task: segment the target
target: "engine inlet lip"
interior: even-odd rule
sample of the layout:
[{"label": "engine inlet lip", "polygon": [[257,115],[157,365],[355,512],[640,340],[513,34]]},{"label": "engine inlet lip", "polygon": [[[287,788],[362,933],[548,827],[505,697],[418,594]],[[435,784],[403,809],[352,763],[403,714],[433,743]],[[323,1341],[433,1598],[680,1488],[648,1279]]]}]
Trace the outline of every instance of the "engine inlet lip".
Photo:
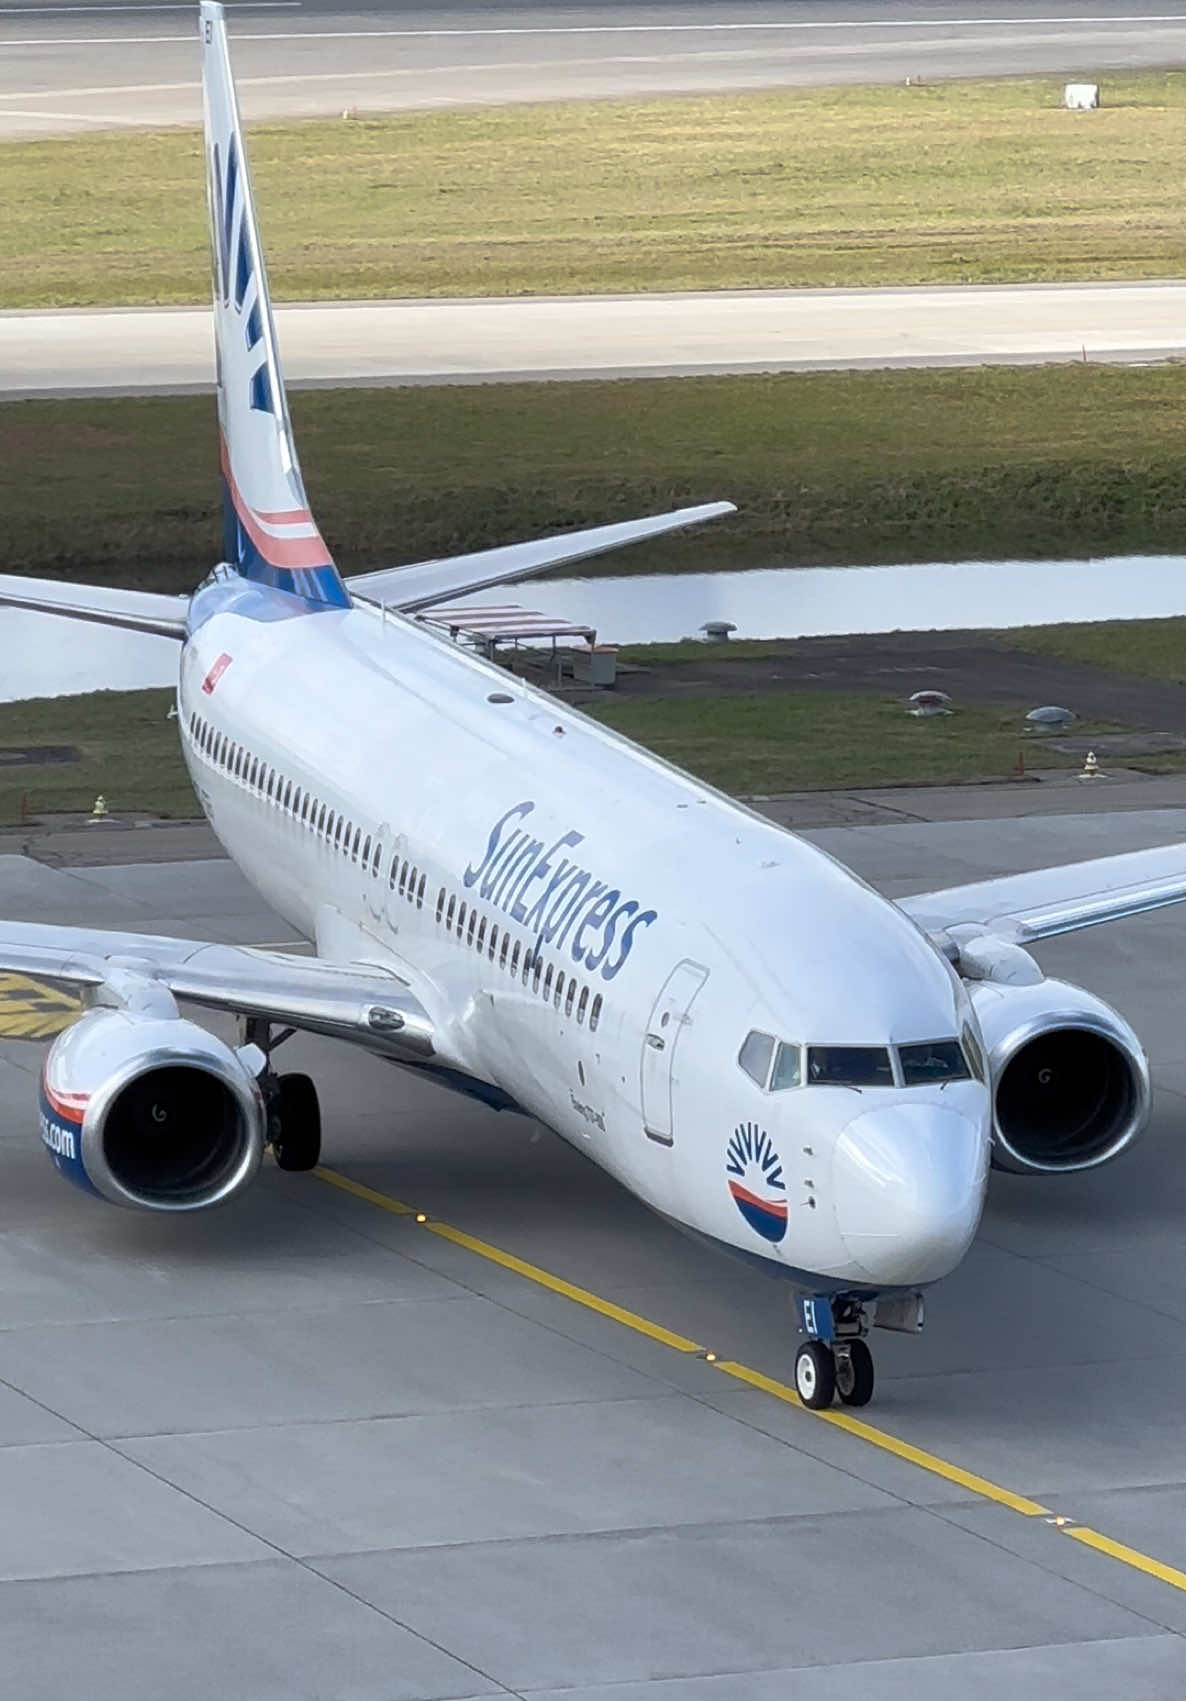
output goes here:
[{"label": "engine inlet lip", "polygon": [[[84,1169],[93,1186],[109,1203],[161,1213],[184,1214],[218,1205],[233,1197],[253,1180],[262,1163],[265,1140],[263,1109],[254,1087],[230,1052],[224,1060],[214,1050],[186,1051],[176,1047],[155,1047],[123,1063],[92,1095],[85,1112],[80,1145]],[[237,1162],[216,1186],[195,1199],[154,1201],[128,1189],[112,1171],[102,1147],[101,1132],[112,1103],[130,1083],[161,1068],[202,1069],[230,1091],[243,1117],[248,1134]]]},{"label": "engine inlet lip", "polygon": [[[1093,1013],[1080,1010],[1046,1011],[1014,1027],[993,1047],[989,1057],[993,1132],[994,1140],[1019,1173],[1063,1175],[1098,1168],[1119,1154],[1140,1134],[1148,1119],[1151,1103],[1151,1087],[1148,1061],[1135,1037]],[[1085,1033],[1108,1042],[1120,1052],[1132,1072],[1133,1102],[1130,1113],[1107,1147],[1077,1162],[1044,1163],[1017,1150],[1001,1129],[997,1113],[997,1086],[1006,1068],[1027,1044],[1056,1030]]]}]

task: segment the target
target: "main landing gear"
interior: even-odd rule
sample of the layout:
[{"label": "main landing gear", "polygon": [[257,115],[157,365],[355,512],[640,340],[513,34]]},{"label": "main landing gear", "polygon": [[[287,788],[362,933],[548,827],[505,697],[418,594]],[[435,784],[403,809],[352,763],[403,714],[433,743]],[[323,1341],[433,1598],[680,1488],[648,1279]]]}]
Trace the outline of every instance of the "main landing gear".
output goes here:
[{"label": "main landing gear", "polygon": [[842,1404],[858,1408],[868,1404],[874,1392],[875,1374],[872,1354],[864,1337],[871,1323],[865,1303],[850,1296],[804,1298],[799,1301],[802,1328],[811,1338],[798,1348],[794,1370],[795,1389],[804,1405],[813,1410],[827,1409],[838,1395]]},{"label": "main landing gear", "polygon": [[272,1067],[272,1053],[295,1031],[289,1027],[274,1034],[269,1022],[251,1018],[244,1024],[245,1038],[265,1054],[267,1062],[257,1081],[264,1095],[268,1121],[268,1141],[278,1166],[287,1171],[310,1171],[318,1165],[321,1149],[321,1120],[318,1096],[313,1079],[302,1073],[277,1074]]}]

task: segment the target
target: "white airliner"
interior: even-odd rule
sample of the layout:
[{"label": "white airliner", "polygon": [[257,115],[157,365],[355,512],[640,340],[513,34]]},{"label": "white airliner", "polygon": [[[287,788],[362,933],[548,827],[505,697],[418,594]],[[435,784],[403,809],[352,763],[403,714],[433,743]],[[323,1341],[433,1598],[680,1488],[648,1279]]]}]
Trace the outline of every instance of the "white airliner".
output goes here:
[{"label": "white airliner", "polygon": [[[923,1288],[957,1266],[978,1228],[990,1163],[1038,1175],[1092,1168],[1125,1150],[1147,1122],[1150,1077],[1139,1041],[1125,1020],[1086,991],[1043,977],[1025,943],[1186,898],[1186,846],[1123,856],[889,902],[819,850],[428,628],[417,613],[466,593],[730,511],[725,503],[343,580],[307,507],[288,416],[220,5],[204,0],[201,10],[226,558],[189,599],[6,579],[0,601],[174,636],[179,644],[178,725],[195,790],[223,846],[269,903],[315,944],[315,957],[50,925],[0,923],[0,966],[83,988],[89,1009],[48,1051],[39,1099],[42,1137],[59,1171],[95,1196],[148,1210],[189,1212],[232,1199],[253,1181],[268,1144],[285,1169],[312,1168],[321,1148],[317,1093],[308,1077],[274,1072],[274,1051],[294,1028],[345,1039],[482,1100],[537,1117],[679,1227],[788,1277],[800,1305],[796,1387],[807,1405],[865,1404],[874,1389],[869,1327],[920,1328]],[[242,1017],[241,1044],[232,1048],[178,1012],[179,1001]]]}]

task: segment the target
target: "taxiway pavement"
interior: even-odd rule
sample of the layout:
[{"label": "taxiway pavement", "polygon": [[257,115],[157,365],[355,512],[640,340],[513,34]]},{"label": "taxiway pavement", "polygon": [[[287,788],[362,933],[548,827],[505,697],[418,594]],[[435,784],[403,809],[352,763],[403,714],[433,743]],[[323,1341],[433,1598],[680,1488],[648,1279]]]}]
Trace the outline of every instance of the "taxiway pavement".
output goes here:
[{"label": "taxiway pavement", "polygon": [[[898,366],[971,365],[1079,360],[1147,362],[1186,353],[1186,284],[1140,283],[841,290],[738,291],[634,296],[300,304],[276,309],[287,379],[295,385],[384,385],[597,378]],[[36,396],[202,391],[213,386],[209,309],[193,308],[0,313],[0,396]]]},{"label": "taxiway pavement", "polygon": [[[523,1119],[492,1114],[328,1041],[293,1040],[285,1061],[317,1074],[327,1115],[326,1164],[376,1198],[270,1168],[241,1204],[182,1223],[114,1212],[69,1191],[39,1152],[31,1111],[40,1047],[8,1039],[0,1050],[0,1667],[11,1695],[290,1701],[332,1695],[359,1701],[512,1695],[572,1701],[968,1701],[1006,1692],[1171,1701],[1186,1675],[1186,1162],[1186,1068],[1180,1044],[1185,915],[1165,912],[1044,946],[1044,963],[1114,999],[1146,1039],[1158,1091],[1154,1125],[1141,1148],[1106,1172],[1050,1184],[996,1176],[983,1232],[964,1267],[936,1291],[922,1338],[877,1337],[880,1389],[868,1441],[795,1408],[752,1378],[787,1380],[796,1340],[782,1288],[681,1239],[571,1150]],[[160,833],[81,828],[94,861],[70,868],[0,856],[0,914],[267,942],[288,937],[224,860],[110,862]],[[818,840],[892,893],[1186,836],[1186,807],[1111,812],[1095,791],[1074,815],[830,828]],[[437,1231],[441,1222],[714,1350],[713,1364]],[[934,1456],[926,1469],[902,1451],[913,1444]],[[408,1201],[431,1222],[391,1210]]]},{"label": "taxiway pavement", "polygon": [[[798,0],[793,8],[774,0],[635,5],[619,0],[560,0],[534,5],[495,0],[439,0],[433,7],[399,0],[251,0],[229,7],[239,94],[248,120],[336,113],[351,105],[365,111],[547,100],[1049,72],[1070,75],[1180,63],[1186,54],[1186,10],[1152,0],[935,0],[923,5],[893,0]],[[157,126],[200,121],[197,57],[186,7],[152,0],[72,0],[68,5],[12,0],[0,11],[0,138],[129,126]]]}]

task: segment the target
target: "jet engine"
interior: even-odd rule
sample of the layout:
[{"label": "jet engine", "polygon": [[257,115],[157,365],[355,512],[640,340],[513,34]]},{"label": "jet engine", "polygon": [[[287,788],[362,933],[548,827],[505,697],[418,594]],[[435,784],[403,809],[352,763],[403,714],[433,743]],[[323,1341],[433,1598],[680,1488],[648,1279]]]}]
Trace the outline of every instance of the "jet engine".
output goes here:
[{"label": "jet engine", "polygon": [[59,1170],[82,1188],[117,1204],[155,1211],[190,1212],[229,1200],[249,1185],[261,1165],[267,1126],[263,1097],[250,1069],[234,1050],[196,1024],[176,1016],[160,1017],[122,1009],[96,1008],[60,1035],[47,1055],[39,1092],[41,1137]]},{"label": "jet engine", "polygon": [[1137,1036],[1119,1014],[1085,990],[1057,980],[1042,979],[1031,985],[999,984],[984,979],[968,986],[987,1050],[993,1105],[993,1166],[1026,1175],[1060,1173],[1099,1167],[1127,1148],[1142,1133],[1150,1108],[1149,1067]]}]

